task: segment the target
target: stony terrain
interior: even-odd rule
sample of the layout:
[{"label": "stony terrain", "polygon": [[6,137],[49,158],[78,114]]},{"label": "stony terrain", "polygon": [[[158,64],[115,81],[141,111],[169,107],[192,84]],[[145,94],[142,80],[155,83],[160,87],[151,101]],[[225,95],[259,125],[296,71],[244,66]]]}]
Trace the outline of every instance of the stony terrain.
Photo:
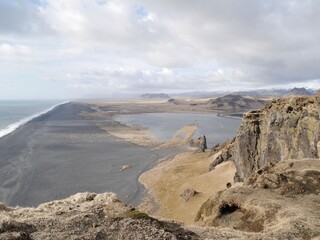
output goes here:
[{"label": "stony terrain", "polygon": [[93,193],[80,193],[66,199],[54,201],[39,205],[37,208],[11,208],[1,204],[0,207],[0,239],[23,240],[40,239],[86,239],[90,240],[95,239],[199,239],[196,234],[183,228],[179,223],[171,222],[159,221],[124,204],[112,193],[97,194]]},{"label": "stony terrain", "polygon": [[275,164],[269,164],[255,172],[242,184],[217,193],[210,198],[203,204],[198,213],[196,220],[207,226],[215,226],[226,227],[240,230],[249,234],[250,239],[319,239],[320,235],[320,163],[318,159],[306,159],[302,160],[290,160]]}]

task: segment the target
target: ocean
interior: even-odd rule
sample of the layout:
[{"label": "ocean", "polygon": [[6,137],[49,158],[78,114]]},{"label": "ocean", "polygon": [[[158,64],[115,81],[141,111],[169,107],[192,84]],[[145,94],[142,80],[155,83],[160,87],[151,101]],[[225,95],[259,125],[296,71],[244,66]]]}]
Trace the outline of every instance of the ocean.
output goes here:
[{"label": "ocean", "polygon": [[51,110],[56,106],[62,103],[62,100],[0,100],[0,138],[12,132],[22,125],[23,125],[34,118]]}]

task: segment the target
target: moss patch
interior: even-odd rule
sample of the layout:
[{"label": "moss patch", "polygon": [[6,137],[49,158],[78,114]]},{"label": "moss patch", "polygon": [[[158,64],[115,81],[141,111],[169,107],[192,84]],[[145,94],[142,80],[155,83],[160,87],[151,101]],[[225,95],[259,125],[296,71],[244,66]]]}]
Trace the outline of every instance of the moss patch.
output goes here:
[{"label": "moss patch", "polygon": [[146,214],[146,213],[135,210],[131,211],[130,210],[127,214],[127,217],[134,219],[153,219],[153,218]]}]

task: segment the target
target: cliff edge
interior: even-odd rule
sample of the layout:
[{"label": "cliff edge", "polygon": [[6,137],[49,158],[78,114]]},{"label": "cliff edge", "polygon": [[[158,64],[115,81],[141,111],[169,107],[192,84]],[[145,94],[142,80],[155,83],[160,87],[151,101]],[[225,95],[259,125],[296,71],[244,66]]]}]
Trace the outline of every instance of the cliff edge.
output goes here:
[{"label": "cliff edge", "polygon": [[319,116],[320,110],[320,95],[312,97],[293,97],[273,100],[260,110],[250,112],[245,114],[237,135],[230,143],[225,143],[220,149],[218,145],[212,149],[213,162],[209,165],[209,171],[213,170],[219,164],[226,161],[233,161],[237,171],[234,179],[234,183],[230,183],[227,189],[218,192],[210,197],[201,207],[195,220],[207,226],[215,226],[232,228],[244,232],[253,239],[320,239],[320,162],[319,158],[320,144],[319,140],[320,126]]},{"label": "cliff edge", "polygon": [[242,181],[246,179],[250,174],[264,166],[268,163],[274,163],[283,161],[289,159],[318,158],[320,149],[319,145],[320,123],[319,119],[320,107],[320,95],[313,97],[296,97],[279,99],[275,99],[268,103],[263,109],[249,112],[244,114],[242,122],[235,139],[222,151],[222,155],[211,164],[209,171],[221,162],[229,160],[234,161],[237,171],[236,179]]}]

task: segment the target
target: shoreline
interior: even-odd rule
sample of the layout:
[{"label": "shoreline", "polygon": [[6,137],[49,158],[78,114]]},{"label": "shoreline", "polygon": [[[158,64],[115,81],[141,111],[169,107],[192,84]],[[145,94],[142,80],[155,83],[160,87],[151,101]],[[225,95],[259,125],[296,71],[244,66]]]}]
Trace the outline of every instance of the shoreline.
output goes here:
[{"label": "shoreline", "polygon": [[[34,206],[40,203],[63,198],[75,193],[84,191],[101,192],[115,192],[125,202],[136,206],[140,204],[148,191],[139,180],[141,175],[153,169],[166,160],[171,159],[186,151],[185,141],[181,144],[167,144],[161,147],[158,145],[141,145],[113,135],[98,125],[103,124],[108,127],[113,128],[119,125],[121,129],[126,126],[113,119],[116,115],[123,114],[124,109],[128,108],[125,103],[120,106],[104,105],[102,111],[92,108],[91,104],[73,101],[60,103],[45,113],[40,114],[21,126],[11,133],[0,139],[0,149],[4,157],[0,160],[0,201],[11,205]],[[132,113],[150,112],[144,107],[130,109]],[[194,111],[181,110],[172,112],[198,113]],[[190,128],[186,133],[194,131]],[[200,112],[207,115],[207,112]]]},{"label": "shoreline", "polygon": [[[55,108],[51,111],[32,120],[5,137],[0,139],[0,150],[2,154],[0,161],[0,201],[13,206],[35,206],[41,203],[70,196],[75,193],[87,191],[94,192],[115,192],[124,202],[137,205],[145,189],[138,181],[141,172],[153,167],[156,162],[169,154],[174,154],[180,150],[171,149],[152,151],[148,148],[119,140],[97,127],[98,119],[87,120],[80,113],[94,111],[84,104],[71,102]],[[129,165],[129,169],[121,170],[124,165]],[[108,124],[112,125],[112,119]]]},{"label": "shoreline", "polygon": [[61,105],[71,102],[72,101],[66,101],[59,103],[52,106],[42,111],[31,115],[21,119],[15,122],[11,123],[5,127],[1,129],[0,130],[0,139],[10,134],[34,119],[48,113]]},{"label": "shoreline", "polygon": [[[199,155],[194,154],[194,150],[186,147],[185,150],[171,156],[167,156],[165,160],[155,162],[148,167],[142,170],[137,180],[142,184],[145,190],[141,197],[141,201],[138,208],[150,215],[162,218],[173,219],[187,223],[195,223],[189,219],[194,219],[199,206],[211,196],[212,191],[206,191],[206,187],[201,187],[201,194],[196,196],[195,198],[187,203],[183,202],[180,195],[184,189],[180,189],[180,194],[176,194],[168,193],[172,198],[165,200],[159,197],[161,185],[156,182],[162,182],[162,179],[169,179],[178,174],[171,172],[172,168],[178,167],[173,164],[178,161],[179,165],[183,165],[185,161],[191,161],[189,166],[180,171],[190,171],[201,169],[198,177],[186,178],[180,175],[181,185],[188,184],[193,185],[192,180],[205,178],[205,182],[209,181],[220,182],[216,184],[216,191],[226,189],[226,182],[233,182],[234,172],[234,166],[229,163],[220,165],[217,169],[222,172],[227,169],[231,171],[227,177],[223,176],[215,171],[209,173],[207,169],[213,158],[207,156],[208,152]],[[113,130],[118,133],[114,135],[112,130],[101,127],[109,133],[130,142],[150,147],[162,144],[152,142],[148,144],[144,141],[136,141],[140,137],[139,130],[143,136],[143,131],[147,130],[144,125],[139,124],[138,130],[134,125],[129,125],[124,121],[119,121],[118,116],[120,115],[163,113],[207,114],[211,114],[221,118],[228,118],[217,111],[197,111],[170,109],[153,109],[153,112],[148,109],[139,109],[139,112],[132,109],[128,112],[121,108],[121,106],[116,106],[106,103],[103,105],[94,104],[94,109],[98,111],[98,115],[108,114],[112,119],[118,123],[120,129],[125,129],[126,135],[121,136],[119,129]],[[191,208],[193,216],[186,216],[182,213],[185,211],[188,212]],[[164,205],[169,206],[171,202],[180,203],[177,205],[171,205],[172,208],[164,207]],[[194,163],[192,158],[196,159],[198,166],[193,165],[192,169],[189,167]],[[113,106],[112,110],[108,109],[107,106]],[[233,120],[238,120],[241,118],[233,118],[229,117]],[[166,188],[170,189],[171,182]],[[138,132],[130,132],[133,129]],[[170,146],[167,142],[164,146]],[[145,133],[144,137],[149,136]],[[186,146],[187,142],[182,145]],[[195,133],[195,129],[191,132]],[[217,179],[218,175],[221,179]],[[132,136],[128,137],[129,133]]]},{"label": "shoreline", "polygon": [[[218,113],[217,116],[222,118],[231,119],[238,120],[242,120],[242,117],[235,116],[229,115],[225,113]],[[241,113],[243,114],[246,112]]]}]

